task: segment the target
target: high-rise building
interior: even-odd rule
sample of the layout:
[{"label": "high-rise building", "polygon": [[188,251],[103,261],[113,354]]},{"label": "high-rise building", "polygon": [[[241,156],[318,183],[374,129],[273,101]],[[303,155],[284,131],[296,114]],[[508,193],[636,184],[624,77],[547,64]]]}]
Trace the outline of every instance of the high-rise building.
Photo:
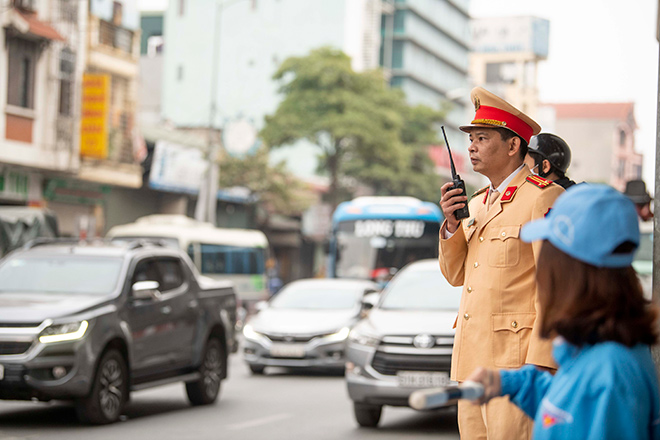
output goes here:
[{"label": "high-rise building", "polygon": [[[470,87],[468,80],[468,59],[470,44],[470,18],[468,14],[469,0],[398,0],[386,3],[392,7],[392,13],[384,14],[381,21],[382,39],[380,54],[381,65],[389,72],[391,85],[402,89],[410,104],[423,104],[436,109],[449,108],[445,124],[448,138],[460,174],[470,180],[474,180],[466,158],[467,141],[465,134],[459,131],[458,127],[468,122],[472,109],[469,97]],[[446,148],[442,145],[433,148],[431,154],[439,173],[449,177],[449,163]]]},{"label": "high-rise building", "polygon": [[539,98],[537,76],[539,62],[548,58],[550,24],[548,20],[527,16],[494,17],[475,19],[472,24],[472,32],[473,52],[470,56],[470,75],[474,84],[482,86],[490,91],[503,98],[530,116],[535,117],[537,112]]}]

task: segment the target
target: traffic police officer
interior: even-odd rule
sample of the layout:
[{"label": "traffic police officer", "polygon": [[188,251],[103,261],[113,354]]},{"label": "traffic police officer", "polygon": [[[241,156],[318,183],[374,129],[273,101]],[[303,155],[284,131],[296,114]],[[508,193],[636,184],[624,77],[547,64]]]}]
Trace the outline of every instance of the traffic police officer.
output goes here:
[{"label": "traffic police officer", "polygon": [[540,176],[550,180],[566,189],[576,183],[567,177],[566,173],[571,161],[571,151],[567,143],[560,137],[556,135],[548,133],[541,133],[532,137],[529,144],[529,150],[525,162],[531,170]]},{"label": "traffic police officer", "polygon": [[[522,225],[547,214],[553,202],[564,189],[532,173],[524,161],[531,135],[540,133],[540,125],[502,99],[482,88],[472,89],[471,98],[477,112],[471,124],[459,128],[470,135],[469,157],[475,171],[488,177],[490,185],[478,191],[468,204],[470,217],[457,221],[453,212],[467,204],[467,197],[459,196],[461,189],[450,190],[451,182],[443,185],[440,205],[446,219],[440,231],[439,260],[442,273],[452,285],[463,287],[452,357],[451,378],[461,382],[479,365],[494,368],[518,368],[525,364],[532,364],[547,368],[557,368],[552,358],[550,341],[542,340],[535,325],[539,313],[536,299],[535,262],[540,250],[540,243],[530,244],[521,242],[519,235]],[[531,437],[532,421],[505,396],[480,407],[464,400],[458,403],[458,420],[461,437],[468,439],[527,439]]]}]

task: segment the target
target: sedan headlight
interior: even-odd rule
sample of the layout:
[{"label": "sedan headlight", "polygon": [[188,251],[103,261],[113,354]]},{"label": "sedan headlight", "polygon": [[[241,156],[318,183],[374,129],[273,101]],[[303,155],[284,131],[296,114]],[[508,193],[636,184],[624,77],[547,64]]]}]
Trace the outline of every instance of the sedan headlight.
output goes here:
[{"label": "sedan headlight", "polygon": [[328,335],[324,337],[325,341],[328,342],[330,341],[335,342],[345,341],[349,334],[350,330],[348,327],[345,327],[334,333]]},{"label": "sedan headlight", "polygon": [[371,347],[376,347],[380,342],[380,338],[375,335],[365,332],[364,326],[360,327],[357,327],[350,331],[348,338],[349,341],[356,344],[363,345]]},{"label": "sedan headlight", "polygon": [[243,327],[243,335],[246,339],[253,340],[258,340],[263,338],[263,334],[256,332],[250,324],[248,324]]},{"label": "sedan headlight", "polygon": [[80,339],[84,336],[89,325],[87,320],[61,324],[54,324],[49,326],[42,331],[39,336],[39,341],[42,343],[50,343],[76,340]]}]

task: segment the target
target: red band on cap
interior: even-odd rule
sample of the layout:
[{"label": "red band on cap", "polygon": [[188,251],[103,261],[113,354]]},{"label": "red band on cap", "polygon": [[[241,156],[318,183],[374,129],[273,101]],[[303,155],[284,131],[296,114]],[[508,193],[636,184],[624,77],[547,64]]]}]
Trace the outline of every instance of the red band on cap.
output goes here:
[{"label": "red band on cap", "polygon": [[481,105],[477,110],[472,124],[480,124],[497,126],[510,129],[523,138],[528,144],[533,134],[533,128],[521,119],[514,115],[498,108]]}]

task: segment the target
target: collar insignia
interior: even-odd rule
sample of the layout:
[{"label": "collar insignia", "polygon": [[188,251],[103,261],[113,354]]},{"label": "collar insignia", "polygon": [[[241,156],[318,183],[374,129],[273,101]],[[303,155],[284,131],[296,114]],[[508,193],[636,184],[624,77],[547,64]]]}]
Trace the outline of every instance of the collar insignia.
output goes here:
[{"label": "collar insignia", "polygon": [[514,196],[517,189],[517,186],[511,186],[506,188],[500,199],[501,202],[506,202],[511,200]]}]

